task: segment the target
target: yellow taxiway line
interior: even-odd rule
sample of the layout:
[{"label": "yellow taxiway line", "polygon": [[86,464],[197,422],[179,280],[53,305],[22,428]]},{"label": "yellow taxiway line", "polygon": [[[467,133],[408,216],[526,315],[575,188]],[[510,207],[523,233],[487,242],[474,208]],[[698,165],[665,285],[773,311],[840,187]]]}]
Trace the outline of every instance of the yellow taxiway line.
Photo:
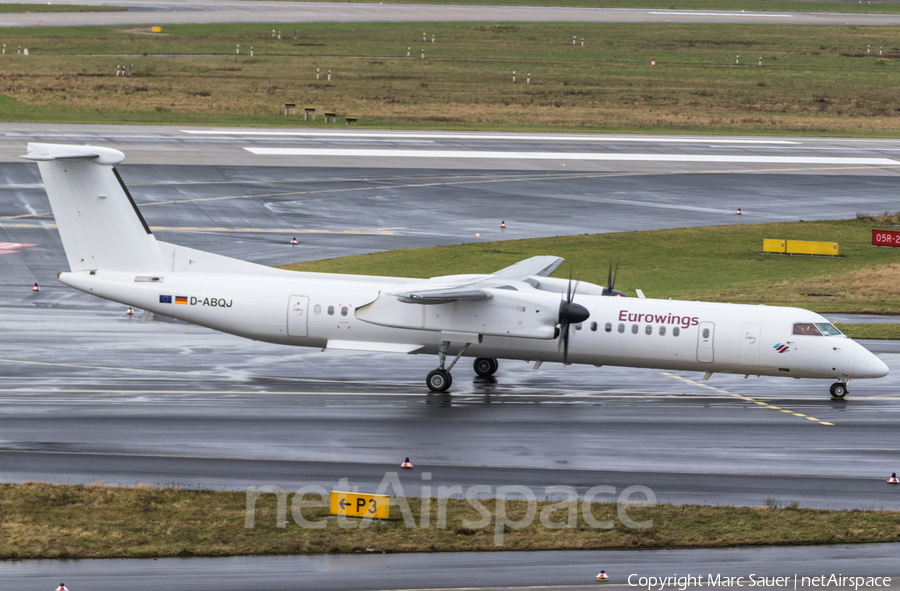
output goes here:
[{"label": "yellow taxiway line", "polygon": [[759,401],[754,398],[730,392],[724,389],[710,386],[703,384],[699,384],[686,378],[667,372],[660,372],[667,376],[696,384],[704,388],[722,393],[728,396],[736,397],[755,404],[765,407],[769,409],[791,414],[798,417],[815,422],[822,425],[833,426],[834,423],[823,421],[817,418],[807,416],[807,415],[784,409],[770,404],[766,402]]}]

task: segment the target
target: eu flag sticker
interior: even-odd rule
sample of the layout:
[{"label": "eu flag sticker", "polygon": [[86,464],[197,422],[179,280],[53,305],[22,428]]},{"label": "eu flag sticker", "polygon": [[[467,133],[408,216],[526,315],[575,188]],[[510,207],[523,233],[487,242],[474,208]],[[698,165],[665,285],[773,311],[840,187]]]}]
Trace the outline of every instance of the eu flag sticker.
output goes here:
[{"label": "eu flag sticker", "polygon": [[164,304],[171,304],[172,302],[172,296],[170,295],[160,295],[159,298],[159,303]]}]

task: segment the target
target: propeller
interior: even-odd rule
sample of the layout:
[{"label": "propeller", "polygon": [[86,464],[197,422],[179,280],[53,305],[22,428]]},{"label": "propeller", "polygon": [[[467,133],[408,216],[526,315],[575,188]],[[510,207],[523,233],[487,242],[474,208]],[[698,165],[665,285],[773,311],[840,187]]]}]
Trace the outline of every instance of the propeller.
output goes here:
[{"label": "propeller", "polygon": [[614,286],[617,274],[619,263],[619,259],[616,259],[615,272],[613,269],[612,256],[610,260],[608,277],[607,286],[604,290],[602,295],[606,296],[621,297],[628,297],[624,293],[614,289]]},{"label": "propeller", "polygon": [[568,358],[569,330],[570,324],[575,324],[586,321],[591,315],[585,307],[573,302],[577,286],[577,279],[574,287],[572,281],[572,268],[570,265],[570,276],[565,299],[560,302],[559,315],[560,335],[560,345],[563,351],[563,363],[568,363]]}]

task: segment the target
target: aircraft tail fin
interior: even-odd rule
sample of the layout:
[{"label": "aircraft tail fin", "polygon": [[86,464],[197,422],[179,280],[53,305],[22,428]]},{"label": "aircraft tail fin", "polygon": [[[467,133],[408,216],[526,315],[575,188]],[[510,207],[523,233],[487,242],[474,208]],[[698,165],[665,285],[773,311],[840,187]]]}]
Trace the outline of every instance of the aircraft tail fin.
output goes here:
[{"label": "aircraft tail fin", "polygon": [[29,143],[27,154],[23,157],[37,162],[70,266],[71,271],[98,270],[156,273],[162,273],[168,270],[160,248],[115,167],[124,159],[124,154],[118,150],[101,147]]}]

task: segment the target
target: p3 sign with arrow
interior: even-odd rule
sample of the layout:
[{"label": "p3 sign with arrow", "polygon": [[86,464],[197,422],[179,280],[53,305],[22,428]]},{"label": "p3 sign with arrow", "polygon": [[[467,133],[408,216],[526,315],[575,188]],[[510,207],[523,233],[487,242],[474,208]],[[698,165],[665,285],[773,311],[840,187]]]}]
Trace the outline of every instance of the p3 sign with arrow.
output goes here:
[{"label": "p3 sign with arrow", "polygon": [[332,491],[330,495],[330,512],[334,515],[343,515],[352,517],[385,519],[389,517],[389,497],[385,495]]}]

